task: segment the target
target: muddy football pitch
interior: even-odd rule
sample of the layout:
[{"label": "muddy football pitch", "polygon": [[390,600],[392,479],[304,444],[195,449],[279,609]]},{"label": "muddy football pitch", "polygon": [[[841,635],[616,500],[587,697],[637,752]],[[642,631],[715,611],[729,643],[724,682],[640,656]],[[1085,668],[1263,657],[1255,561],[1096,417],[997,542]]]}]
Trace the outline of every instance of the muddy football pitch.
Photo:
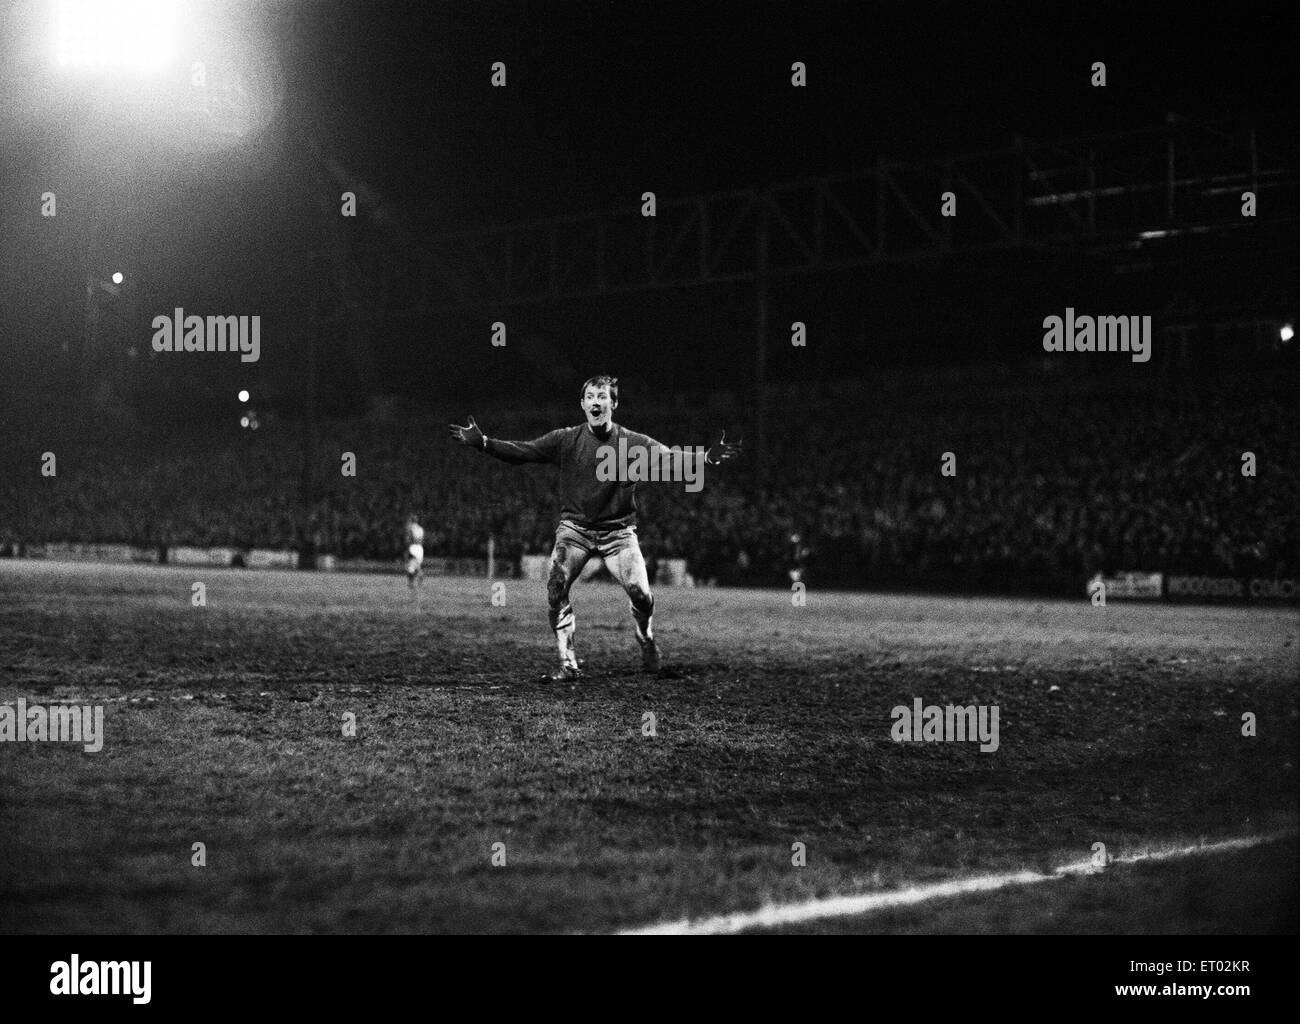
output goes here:
[{"label": "muddy football pitch", "polygon": [[[624,595],[605,583],[574,588],[584,681],[545,682],[554,659],[541,582],[429,578],[415,599],[401,577],[0,561],[0,704],[103,706],[103,749],[67,742],[0,742],[0,933],[615,932],[664,924],[738,931],[1224,933],[1293,931],[1297,926],[1296,832],[1300,622],[1294,610],[1088,601],[959,598],[808,591],[801,607],[788,591],[658,588],[656,624],[665,661],[658,677],[642,675]],[[996,750],[971,741],[895,742],[893,708],[926,705],[998,708]],[[961,892],[961,882],[1032,873],[1049,881]],[[866,907],[845,897],[911,892],[918,899]],[[1060,866],[1092,861],[1105,869],[1057,874]]]}]

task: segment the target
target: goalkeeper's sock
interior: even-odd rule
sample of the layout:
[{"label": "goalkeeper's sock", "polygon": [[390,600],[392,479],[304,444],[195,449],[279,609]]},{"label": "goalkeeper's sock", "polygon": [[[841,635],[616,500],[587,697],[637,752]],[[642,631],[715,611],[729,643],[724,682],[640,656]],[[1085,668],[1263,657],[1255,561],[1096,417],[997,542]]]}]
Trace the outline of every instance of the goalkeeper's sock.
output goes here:
[{"label": "goalkeeper's sock", "polygon": [[577,669],[578,665],[574,642],[575,626],[571,624],[556,629],[557,647],[562,667]]},{"label": "goalkeeper's sock", "polygon": [[629,607],[633,618],[635,635],[638,642],[643,646],[653,640],[653,599],[648,599],[639,610],[635,602],[630,603]]}]

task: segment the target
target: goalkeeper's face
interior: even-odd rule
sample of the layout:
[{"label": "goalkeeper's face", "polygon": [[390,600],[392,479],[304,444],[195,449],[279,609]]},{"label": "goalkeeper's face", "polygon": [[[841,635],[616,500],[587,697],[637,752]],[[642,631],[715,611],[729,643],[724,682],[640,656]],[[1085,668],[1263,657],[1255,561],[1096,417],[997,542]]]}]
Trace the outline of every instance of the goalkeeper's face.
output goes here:
[{"label": "goalkeeper's face", "polygon": [[617,401],[612,398],[608,386],[590,386],[585,389],[581,403],[588,425],[593,429],[604,429],[611,423],[613,410],[617,407]]}]

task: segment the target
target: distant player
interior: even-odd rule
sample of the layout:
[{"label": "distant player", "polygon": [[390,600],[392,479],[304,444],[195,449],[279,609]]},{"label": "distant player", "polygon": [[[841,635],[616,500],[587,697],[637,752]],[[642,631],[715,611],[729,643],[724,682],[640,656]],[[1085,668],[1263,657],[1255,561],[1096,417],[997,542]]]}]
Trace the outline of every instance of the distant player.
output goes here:
[{"label": "distant player", "polygon": [[424,557],[424,550],[423,546],[424,532],[415,515],[411,514],[407,518],[404,534],[404,542],[406,553],[406,564],[405,569],[408,579],[408,586],[412,591],[422,582],[423,576],[422,566]]},{"label": "distant player", "polygon": [[[586,416],[585,424],[554,430],[528,443],[487,438],[471,416],[467,425],[450,425],[451,436],[463,445],[482,450],[507,463],[552,463],[560,469],[562,504],[547,580],[549,619],[556,636],[561,668],[549,678],[557,681],[581,678],[574,644],[575,618],[569,597],[572,584],[592,555],[601,557],[628,595],[644,670],[658,672],[661,658],[652,628],[654,602],[636,532],[635,481],[598,472],[598,465],[607,464],[611,448],[662,459],[672,451],[653,439],[614,423],[611,416],[618,405],[617,378],[597,375],[582,386],[580,405]],[[702,453],[705,465],[717,465],[738,455],[741,446],[725,442],[725,433],[718,445]]]}]

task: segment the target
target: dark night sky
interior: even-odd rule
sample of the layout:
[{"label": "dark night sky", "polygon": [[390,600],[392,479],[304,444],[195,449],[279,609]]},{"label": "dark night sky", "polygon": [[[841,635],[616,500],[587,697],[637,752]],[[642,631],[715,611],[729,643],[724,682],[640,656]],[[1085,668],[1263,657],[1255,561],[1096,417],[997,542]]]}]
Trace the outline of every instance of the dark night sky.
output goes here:
[{"label": "dark night sky", "polygon": [[[487,4],[366,5],[364,18],[345,6],[319,6],[315,41],[334,61],[327,77],[320,61],[296,70],[315,83],[309,102],[325,136],[361,172],[436,224],[492,222],[627,201],[655,183],[663,193],[725,189],[865,165],[877,155],[930,155],[1005,144],[1014,131],[1040,137],[1158,123],[1166,111],[1230,121],[1249,112],[1283,107],[1294,68],[1294,41],[1281,16],[1235,6],[1213,15],[1135,12],[1131,4],[941,5],[707,3]],[[1089,87],[1087,70],[1093,60],[1107,61],[1110,82],[1104,91]],[[504,91],[485,87],[493,60],[506,61],[510,83]],[[804,60],[811,71],[805,91],[789,87],[791,61]]]},{"label": "dark night sky", "polygon": [[[1158,124],[1167,112],[1239,124],[1279,114],[1293,122],[1294,4],[1233,5],[1210,14],[1178,4],[1139,11],[1120,3],[983,5],[710,3],[318,2],[205,5],[211,19],[262,24],[276,56],[257,70],[283,82],[285,101],[265,132],[225,155],[169,152],[55,85],[46,55],[28,52],[34,0],[0,12],[0,306],[5,324],[0,349],[16,380],[38,381],[53,374],[47,354],[79,326],[78,284],[86,270],[133,250],[131,269],[149,305],[263,310],[277,333],[262,371],[294,374],[294,291],[286,276],[291,258],[312,245],[307,223],[313,182],[284,161],[298,129],[399,209],[413,230],[431,231],[635,204],[646,189],[663,199],[867,167],[876,157],[937,155],[1006,145],[1014,132],[1040,139]],[[530,311],[531,323],[570,344],[575,363],[599,356],[630,373],[652,340],[647,323],[681,339],[681,351],[703,359],[691,338],[706,329],[732,341],[716,345],[713,378],[724,377],[751,343],[749,300],[714,292]],[[861,282],[839,281],[812,291],[828,321],[854,332]],[[407,337],[379,329],[395,363],[415,361],[427,329],[407,324]],[[37,217],[37,196],[48,186],[61,190],[58,224]],[[905,301],[942,302],[947,284],[921,281]],[[979,295],[1001,268],[989,266],[959,284]],[[797,59],[808,65],[809,87],[791,88],[788,68]],[[499,59],[509,68],[506,89],[490,87],[490,66]],[[1088,85],[1093,60],[1108,63],[1107,89]],[[806,299],[796,290],[775,297],[774,316]],[[912,281],[907,278],[872,290],[873,302]],[[685,362],[669,376],[678,382],[691,371]],[[140,214],[125,214],[131,194]]]}]

